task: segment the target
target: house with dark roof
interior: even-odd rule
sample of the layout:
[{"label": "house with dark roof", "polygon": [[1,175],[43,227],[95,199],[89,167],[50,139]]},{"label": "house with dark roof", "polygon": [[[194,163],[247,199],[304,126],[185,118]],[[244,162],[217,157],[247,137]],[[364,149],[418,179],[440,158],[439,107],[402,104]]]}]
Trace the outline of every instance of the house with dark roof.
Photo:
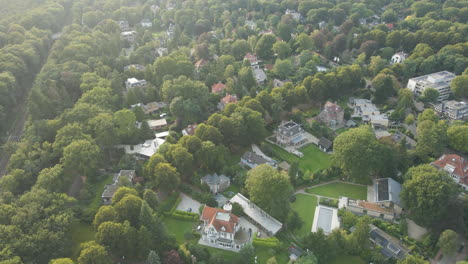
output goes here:
[{"label": "house with dark roof", "polygon": [[241,158],[241,164],[242,164],[252,169],[259,165],[263,164],[267,164],[271,166],[276,168],[277,166],[276,162],[272,159],[268,160],[262,156],[257,154],[253,152],[249,151],[245,152]]},{"label": "house with dark roof", "polygon": [[386,207],[393,208],[396,215],[399,216],[402,212],[403,208],[401,203],[400,196],[402,185],[391,178],[384,178],[378,179],[373,180],[373,184],[368,186],[368,190],[367,199],[370,202],[374,203],[381,204]]},{"label": "house with dark roof", "polygon": [[202,240],[213,246],[218,247],[240,250],[240,245],[235,244],[235,237],[236,233],[239,229],[239,218],[235,215],[226,210],[205,206],[199,219],[203,222],[202,235]]},{"label": "house with dark roof", "polygon": [[201,183],[209,186],[210,190],[213,194],[216,194],[225,190],[230,186],[230,178],[224,175],[219,175],[216,173],[212,174],[205,175],[201,180]]},{"label": "house with dark roof", "polygon": [[437,160],[430,164],[435,167],[439,170],[446,172],[450,176],[451,176],[454,181],[461,186],[466,190],[468,190],[468,161],[462,157],[458,155],[454,154],[449,154],[447,155],[443,155]]},{"label": "house with dark roof", "polygon": [[293,121],[289,120],[291,121],[283,121],[274,133],[276,137],[276,143],[283,147],[288,146],[298,146],[308,141],[306,137],[303,135],[304,131],[301,126]]},{"label": "house with dark roof", "polygon": [[397,260],[401,260],[405,258],[409,251],[406,247],[402,245],[398,239],[391,236],[380,229],[373,225],[370,225],[371,230],[369,236],[370,234],[370,240],[381,248],[380,253],[387,258],[393,258]]},{"label": "house with dark roof", "polygon": [[114,174],[113,180],[113,184],[107,184],[104,188],[104,190],[101,196],[103,204],[110,204],[112,203],[112,199],[115,193],[120,186],[119,183],[122,180],[127,180],[132,184],[137,181],[139,182],[142,181],[142,177],[136,177],[136,173],[135,170],[122,170],[118,173]]},{"label": "house with dark roof", "polygon": [[317,145],[319,149],[323,151],[323,152],[327,152],[331,151],[333,142],[324,137],[321,137],[319,140],[318,145]]},{"label": "house with dark roof", "polygon": [[290,261],[295,261],[299,258],[305,253],[303,249],[297,246],[292,246],[288,248],[289,257]]}]

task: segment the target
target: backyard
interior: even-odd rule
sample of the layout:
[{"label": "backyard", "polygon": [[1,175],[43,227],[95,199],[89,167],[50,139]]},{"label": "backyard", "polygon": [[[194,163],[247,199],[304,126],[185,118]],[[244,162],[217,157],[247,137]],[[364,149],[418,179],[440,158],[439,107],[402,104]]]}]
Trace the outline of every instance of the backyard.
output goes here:
[{"label": "backyard", "polygon": [[297,212],[300,218],[304,222],[301,228],[294,231],[295,236],[302,236],[307,234],[311,232],[312,224],[317,203],[317,197],[304,194],[297,194],[296,199],[291,205],[292,209]]},{"label": "backyard", "polygon": [[83,222],[74,222],[71,226],[70,231],[70,235],[72,243],[72,256],[71,256],[73,259],[77,259],[79,255],[80,251],[80,244],[89,241],[94,240],[95,234],[95,233],[91,225]]},{"label": "backyard", "polygon": [[185,243],[186,239],[184,234],[189,233],[191,234],[193,229],[195,226],[196,222],[192,221],[186,221],[175,219],[168,217],[166,217],[163,221],[167,229],[168,229],[169,233],[174,234],[176,240],[179,245]]},{"label": "backyard", "polygon": [[333,260],[329,263],[332,264],[364,264],[366,263],[362,258],[358,256],[345,255],[342,255],[338,256]]},{"label": "backyard", "polygon": [[330,167],[331,163],[329,154],[327,154],[321,151],[314,145],[308,145],[298,150],[305,155],[302,157],[298,157],[286,151],[280,147],[276,145],[268,143],[272,148],[274,152],[274,158],[279,160],[283,160],[290,164],[296,161],[299,161],[299,167],[302,172],[308,171],[313,172]]},{"label": "backyard", "polygon": [[339,198],[339,196],[343,196],[348,197],[353,199],[366,200],[367,198],[367,187],[365,186],[352,184],[341,182],[334,182],[324,185],[310,188],[305,191],[312,194],[314,194],[334,198]]}]

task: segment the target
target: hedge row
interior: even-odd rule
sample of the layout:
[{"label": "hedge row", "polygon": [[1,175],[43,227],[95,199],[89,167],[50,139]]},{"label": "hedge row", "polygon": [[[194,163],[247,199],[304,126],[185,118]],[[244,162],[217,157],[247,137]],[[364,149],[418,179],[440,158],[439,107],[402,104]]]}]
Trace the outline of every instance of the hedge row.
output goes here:
[{"label": "hedge row", "polygon": [[334,207],[338,208],[338,200],[334,199],[325,198],[321,198],[319,202],[319,203],[327,206]]},{"label": "hedge row", "polygon": [[172,215],[178,205],[181,201],[182,198],[177,194],[177,196],[173,195],[172,195],[165,200],[161,205],[159,209],[161,213],[167,216],[168,215]]},{"label": "hedge row", "polygon": [[186,212],[177,210],[175,210],[170,216],[175,219],[187,221],[196,221],[199,219],[199,215],[195,213],[190,212]]},{"label": "hedge row", "polygon": [[280,247],[280,241],[275,237],[266,238],[266,239],[259,238],[256,236],[254,236],[253,242],[252,244],[257,247],[271,248],[276,249]]}]

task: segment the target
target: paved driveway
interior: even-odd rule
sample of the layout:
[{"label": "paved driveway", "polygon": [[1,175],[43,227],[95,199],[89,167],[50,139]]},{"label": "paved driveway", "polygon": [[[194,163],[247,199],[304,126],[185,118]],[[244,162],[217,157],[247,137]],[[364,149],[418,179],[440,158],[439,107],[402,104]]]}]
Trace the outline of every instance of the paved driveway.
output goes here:
[{"label": "paved driveway", "polygon": [[197,213],[198,213],[199,208],[201,205],[201,203],[195,200],[183,193],[181,193],[181,197],[182,197],[181,201],[177,207],[176,210],[183,211],[188,211],[190,208],[192,212]]}]

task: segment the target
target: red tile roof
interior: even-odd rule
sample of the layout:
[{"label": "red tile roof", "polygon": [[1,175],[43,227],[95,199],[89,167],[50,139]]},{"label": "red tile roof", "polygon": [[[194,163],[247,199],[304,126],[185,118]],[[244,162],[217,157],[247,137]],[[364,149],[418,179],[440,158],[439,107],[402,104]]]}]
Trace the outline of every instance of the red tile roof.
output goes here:
[{"label": "red tile roof", "polygon": [[250,53],[247,53],[244,57],[244,59],[247,59],[251,62],[249,63],[254,63],[258,62],[258,59],[256,55],[249,52]]},{"label": "red tile roof", "polygon": [[[230,213],[230,212],[220,209],[207,206],[205,206],[203,210],[202,214],[200,218],[201,220],[206,221],[212,226],[219,232],[220,231],[231,233],[233,233],[237,224],[238,224],[238,217],[235,215]],[[227,221],[223,220],[218,217],[221,214],[228,214],[228,217],[229,216]],[[224,230],[221,229],[224,227]]]},{"label": "red tile roof", "polygon": [[225,105],[229,103],[237,103],[237,97],[229,94],[228,94],[223,98],[222,97],[221,102],[225,104]]},{"label": "red tile roof", "polygon": [[441,170],[443,170],[451,174],[455,175],[459,177],[461,182],[465,184],[468,184],[468,161],[458,155],[454,154],[450,154],[448,155],[444,155],[442,156],[437,160],[431,163],[432,165]]},{"label": "red tile roof", "polygon": [[220,83],[214,84],[212,85],[211,90],[212,93],[220,93],[224,91],[225,86],[224,84],[219,82]]}]

